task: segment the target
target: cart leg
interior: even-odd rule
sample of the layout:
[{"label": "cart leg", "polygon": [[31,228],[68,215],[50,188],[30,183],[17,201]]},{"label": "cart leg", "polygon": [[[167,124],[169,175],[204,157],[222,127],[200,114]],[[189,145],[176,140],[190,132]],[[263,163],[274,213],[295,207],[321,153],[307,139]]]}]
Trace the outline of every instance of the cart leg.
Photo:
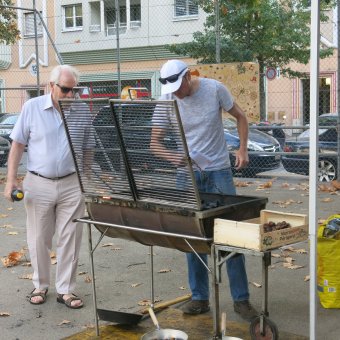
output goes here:
[{"label": "cart leg", "polygon": [[96,335],[99,336],[99,327],[97,311],[96,291],[95,282],[94,268],[93,255],[92,239],[91,228],[91,224],[87,222],[88,230],[88,243],[90,260],[90,264],[92,283],[92,288],[93,304],[95,319],[95,323]]},{"label": "cart leg", "polygon": [[153,252],[153,247],[152,244],[149,248],[150,252],[150,268],[151,274],[151,297],[150,306],[153,310],[154,308],[154,300],[155,302],[154,293],[154,275]]},{"label": "cart leg", "polygon": [[216,247],[213,243],[211,247],[212,269],[212,295],[213,323],[213,339],[219,339],[221,334],[220,333],[220,322],[219,317],[220,313],[219,300],[219,281],[217,277],[217,275],[220,269],[219,266],[217,259],[218,259],[218,247]]},{"label": "cart leg", "polygon": [[269,316],[268,309],[268,267],[270,266],[271,262],[271,252],[266,252],[263,254],[262,261],[262,279],[264,287],[264,291],[262,305],[262,312],[265,316]]}]

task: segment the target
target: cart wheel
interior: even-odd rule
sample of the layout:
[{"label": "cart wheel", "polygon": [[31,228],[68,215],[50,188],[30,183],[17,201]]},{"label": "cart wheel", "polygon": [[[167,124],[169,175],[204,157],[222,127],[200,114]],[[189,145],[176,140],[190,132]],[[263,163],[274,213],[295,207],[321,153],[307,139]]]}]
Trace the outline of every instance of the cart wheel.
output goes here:
[{"label": "cart wheel", "polygon": [[[279,339],[277,326],[276,327],[275,323],[268,318],[264,316],[258,316],[251,322],[250,327],[250,331],[251,339],[254,340],[277,340]],[[264,326],[264,331],[262,335],[261,333],[261,327],[260,322],[262,317],[263,318]]]}]

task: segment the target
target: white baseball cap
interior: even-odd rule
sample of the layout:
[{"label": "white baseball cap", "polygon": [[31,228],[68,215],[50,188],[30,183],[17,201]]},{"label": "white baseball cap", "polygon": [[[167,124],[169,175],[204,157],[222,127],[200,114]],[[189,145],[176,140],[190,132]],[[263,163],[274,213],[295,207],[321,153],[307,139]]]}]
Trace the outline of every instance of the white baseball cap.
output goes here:
[{"label": "white baseball cap", "polygon": [[160,76],[159,80],[162,84],[161,89],[161,93],[162,95],[174,92],[178,90],[182,83],[182,79],[188,71],[188,67],[182,60],[170,60],[165,63],[162,67],[160,71]]}]

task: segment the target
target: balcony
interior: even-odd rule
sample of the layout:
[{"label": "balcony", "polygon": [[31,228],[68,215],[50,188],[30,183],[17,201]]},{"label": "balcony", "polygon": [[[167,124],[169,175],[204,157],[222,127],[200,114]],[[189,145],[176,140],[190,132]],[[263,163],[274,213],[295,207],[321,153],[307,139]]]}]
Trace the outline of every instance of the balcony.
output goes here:
[{"label": "balcony", "polygon": [[[107,36],[116,35],[116,24],[108,24],[106,27],[106,34]],[[119,33],[124,33],[126,32],[127,24],[122,22],[121,21],[119,28]]]},{"label": "balcony", "polygon": [[93,33],[96,32],[100,32],[101,29],[100,24],[92,24],[94,25],[90,25],[89,28],[89,32]]},{"label": "balcony", "polygon": [[141,27],[141,22],[140,20],[138,21],[131,21],[130,24],[130,29],[137,29]]}]

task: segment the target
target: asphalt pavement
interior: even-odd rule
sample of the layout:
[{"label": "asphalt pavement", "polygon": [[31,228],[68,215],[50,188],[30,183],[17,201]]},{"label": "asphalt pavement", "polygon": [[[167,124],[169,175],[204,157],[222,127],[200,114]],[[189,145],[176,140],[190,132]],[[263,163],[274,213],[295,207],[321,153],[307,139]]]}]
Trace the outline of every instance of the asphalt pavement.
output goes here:
[{"label": "asphalt pavement", "polygon": [[[0,194],[0,234],[1,240],[0,257],[3,261],[11,252],[23,252],[24,254],[17,264],[11,267],[6,267],[0,262],[0,284],[2,295],[0,302],[0,322],[1,326],[0,339],[12,340],[61,339],[94,327],[94,319],[87,232],[85,227],[79,263],[76,293],[83,297],[85,305],[81,310],[71,310],[56,302],[56,294],[53,281],[56,266],[52,263],[52,282],[46,303],[39,306],[30,305],[25,296],[33,289],[31,278],[32,271],[29,262],[29,256],[26,249],[25,210],[22,202],[9,203]],[[135,242],[103,237],[94,254],[98,308],[108,309],[134,313],[141,309],[146,300],[150,300],[151,281],[149,248]],[[286,249],[282,248],[273,251],[272,264],[269,269],[268,302],[269,317],[277,325],[279,332],[309,337],[309,307],[310,303],[309,282],[309,255],[308,240]],[[288,174],[283,171],[275,171],[254,179],[235,178],[238,194],[269,197],[267,209],[279,211],[308,214],[308,177]],[[189,293],[186,269],[186,262],[184,254],[172,249],[154,247],[154,286],[156,300],[166,301]],[[324,309],[317,298],[316,339],[339,340],[338,324],[340,319],[340,309]],[[251,301],[257,309],[261,310],[263,288],[261,281],[262,275],[261,258],[254,256],[246,256],[247,269],[250,286]],[[335,213],[339,213],[340,191],[332,193],[323,188],[318,193],[318,209],[317,216],[322,220]],[[234,313],[226,275],[223,270],[222,284],[220,290],[221,310],[226,312],[229,320],[240,323],[244,323],[242,319]],[[0,168],[0,192],[3,192],[6,168]],[[100,233],[94,229],[92,236],[94,241],[98,240]],[[297,266],[286,267],[287,258]],[[24,174],[25,166],[24,162],[19,170]]]}]

